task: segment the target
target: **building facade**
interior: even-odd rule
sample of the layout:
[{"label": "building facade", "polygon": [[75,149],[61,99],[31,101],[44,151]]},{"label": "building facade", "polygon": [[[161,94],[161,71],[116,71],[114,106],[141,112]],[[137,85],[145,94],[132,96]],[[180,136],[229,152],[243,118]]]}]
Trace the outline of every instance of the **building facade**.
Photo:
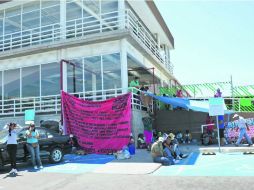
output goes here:
[{"label": "building facade", "polygon": [[111,0],[33,0],[25,1],[13,0],[0,3],[0,117],[5,122],[7,117],[19,118],[23,116],[26,109],[34,109],[41,120],[53,116],[59,117],[61,109],[60,92],[61,88],[70,93],[75,93],[80,97],[91,100],[101,100],[128,92],[128,83],[135,76],[139,76],[141,83],[155,87],[170,85],[170,81],[175,79],[173,75],[173,67],[170,61],[170,52],[174,47],[174,40],[171,34],[153,1]]}]

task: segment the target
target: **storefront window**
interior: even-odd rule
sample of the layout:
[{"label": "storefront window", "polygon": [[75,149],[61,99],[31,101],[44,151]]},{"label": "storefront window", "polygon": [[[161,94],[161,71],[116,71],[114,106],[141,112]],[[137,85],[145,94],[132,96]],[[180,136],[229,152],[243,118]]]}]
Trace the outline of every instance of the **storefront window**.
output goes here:
[{"label": "storefront window", "polygon": [[10,70],[4,71],[4,98],[6,99],[10,99],[19,98],[20,96],[20,69],[12,69],[14,70]]},{"label": "storefront window", "polygon": [[40,67],[38,66],[31,66],[33,67],[28,67],[22,68],[22,97],[33,97],[40,96],[40,73],[39,71]]},{"label": "storefront window", "polygon": [[43,96],[60,94],[60,64],[56,62],[55,63],[45,64],[41,65],[41,95]]},{"label": "storefront window", "polygon": [[[71,93],[76,92],[83,92],[83,68],[82,59],[73,59],[75,60],[71,60],[71,62],[73,65],[67,65],[67,91]],[[72,69],[75,67],[75,71]],[[75,76],[74,73],[74,71],[75,72]],[[75,85],[75,90],[74,88]],[[74,67],[72,66],[74,65]]]},{"label": "storefront window", "polygon": [[85,76],[85,91],[95,91],[102,90],[102,86],[101,67],[101,56],[94,56],[96,57],[85,58],[84,64]]},{"label": "storefront window", "polygon": [[103,75],[104,89],[112,89],[121,88],[121,71],[120,54],[118,53],[114,54],[106,55],[103,56]]}]

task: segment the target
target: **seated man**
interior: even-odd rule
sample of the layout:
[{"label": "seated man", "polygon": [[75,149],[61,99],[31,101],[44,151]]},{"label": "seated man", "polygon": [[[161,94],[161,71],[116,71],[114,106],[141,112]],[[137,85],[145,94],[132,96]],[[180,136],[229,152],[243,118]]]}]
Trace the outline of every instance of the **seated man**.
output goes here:
[{"label": "seated man", "polygon": [[173,156],[176,158],[174,159],[181,160],[183,158],[185,158],[189,156],[185,154],[182,154],[179,148],[178,144],[179,144],[173,133],[171,133],[167,136],[170,136],[168,137],[170,140],[170,144],[172,148]]},{"label": "seated man", "polygon": [[170,165],[170,160],[166,157],[164,157],[163,152],[163,148],[162,144],[164,140],[163,137],[159,137],[159,139],[155,142],[153,144],[151,148],[151,154],[154,162],[158,163],[162,163],[161,164],[166,166]]},{"label": "seated man", "polygon": [[176,160],[175,159],[173,156],[174,153],[170,144],[171,143],[171,139],[168,135],[164,137],[166,138],[164,139],[166,139],[163,143],[164,156],[168,158],[170,160],[170,164],[173,165],[178,163],[180,161]]}]

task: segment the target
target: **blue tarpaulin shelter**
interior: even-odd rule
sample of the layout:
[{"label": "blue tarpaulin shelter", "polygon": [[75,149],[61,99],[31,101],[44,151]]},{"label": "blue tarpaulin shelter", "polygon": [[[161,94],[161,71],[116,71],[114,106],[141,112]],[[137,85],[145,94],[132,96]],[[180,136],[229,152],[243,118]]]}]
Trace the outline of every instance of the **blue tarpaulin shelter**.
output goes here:
[{"label": "blue tarpaulin shelter", "polygon": [[[169,104],[173,106],[174,107],[180,107],[185,109],[190,110],[201,112],[209,113],[209,101],[207,100],[191,100],[186,98],[170,97],[161,96],[157,96],[151,93],[145,93],[148,95],[166,104]],[[227,114],[232,114],[233,112],[234,111],[227,110],[226,105],[224,105],[224,113]]]}]

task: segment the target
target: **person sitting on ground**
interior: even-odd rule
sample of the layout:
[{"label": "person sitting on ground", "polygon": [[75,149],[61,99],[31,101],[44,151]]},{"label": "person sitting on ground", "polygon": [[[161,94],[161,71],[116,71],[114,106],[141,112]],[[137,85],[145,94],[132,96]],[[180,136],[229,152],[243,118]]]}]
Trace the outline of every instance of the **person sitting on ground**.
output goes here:
[{"label": "person sitting on ground", "polygon": [[189,156],[187,155],[182,153],[179,148],[179,144],[173,133],[171,133],[168,135],[171,141],[170,146],[171,144],[172,148],[175,159],[180,160],[183,158],[185,158]]},{"label": "person sitting on ground", "polygon": [[179,161],[174,158],[174,154],[171,144],[171,138],[167,135],[166,134],[165,139],[163,143],[164,156],[168,158],[170,160],[170,164],[173,165],[178,163]]},{"label": "person sitting on ground", "polygon": [[146,143],[144,139],[144,135],[143,134],[139,134],[138,137],[137,144],[137,148],[142,149],[146,149],[147,147]]},{"label": "person sitting on ground", "polygon": [[163,144],[164,140],[163,137],[159,137],[159,139],[155,142],[153,144],[151,148],[151,155],[153,159],[154,162],[157,163],[161,163],[162,165],[169,166],[171,162],[170,161],[167,157],[164,156],[163,147],[162,142]]},{"label": "person sitting on ground", "polygon": [[70,139],[70,143],[72,147],[72,153],[77,153],[77,152],[80,147],[78,143],[78,141],[76,137],[72,134],[69,135]]},{"label": "person sitting on ground", "polygon": [[183,142],[190,144],[192,140],[192,136],[189,130],[186,130],[185,137],[185,141]]},{"label": "person sitting on ground", "polygon": [[182,135],[181,131],[178,131],[176,135],[176,138],[179,143],[183,143],[184,142],[183,137],[183,133]]}]

